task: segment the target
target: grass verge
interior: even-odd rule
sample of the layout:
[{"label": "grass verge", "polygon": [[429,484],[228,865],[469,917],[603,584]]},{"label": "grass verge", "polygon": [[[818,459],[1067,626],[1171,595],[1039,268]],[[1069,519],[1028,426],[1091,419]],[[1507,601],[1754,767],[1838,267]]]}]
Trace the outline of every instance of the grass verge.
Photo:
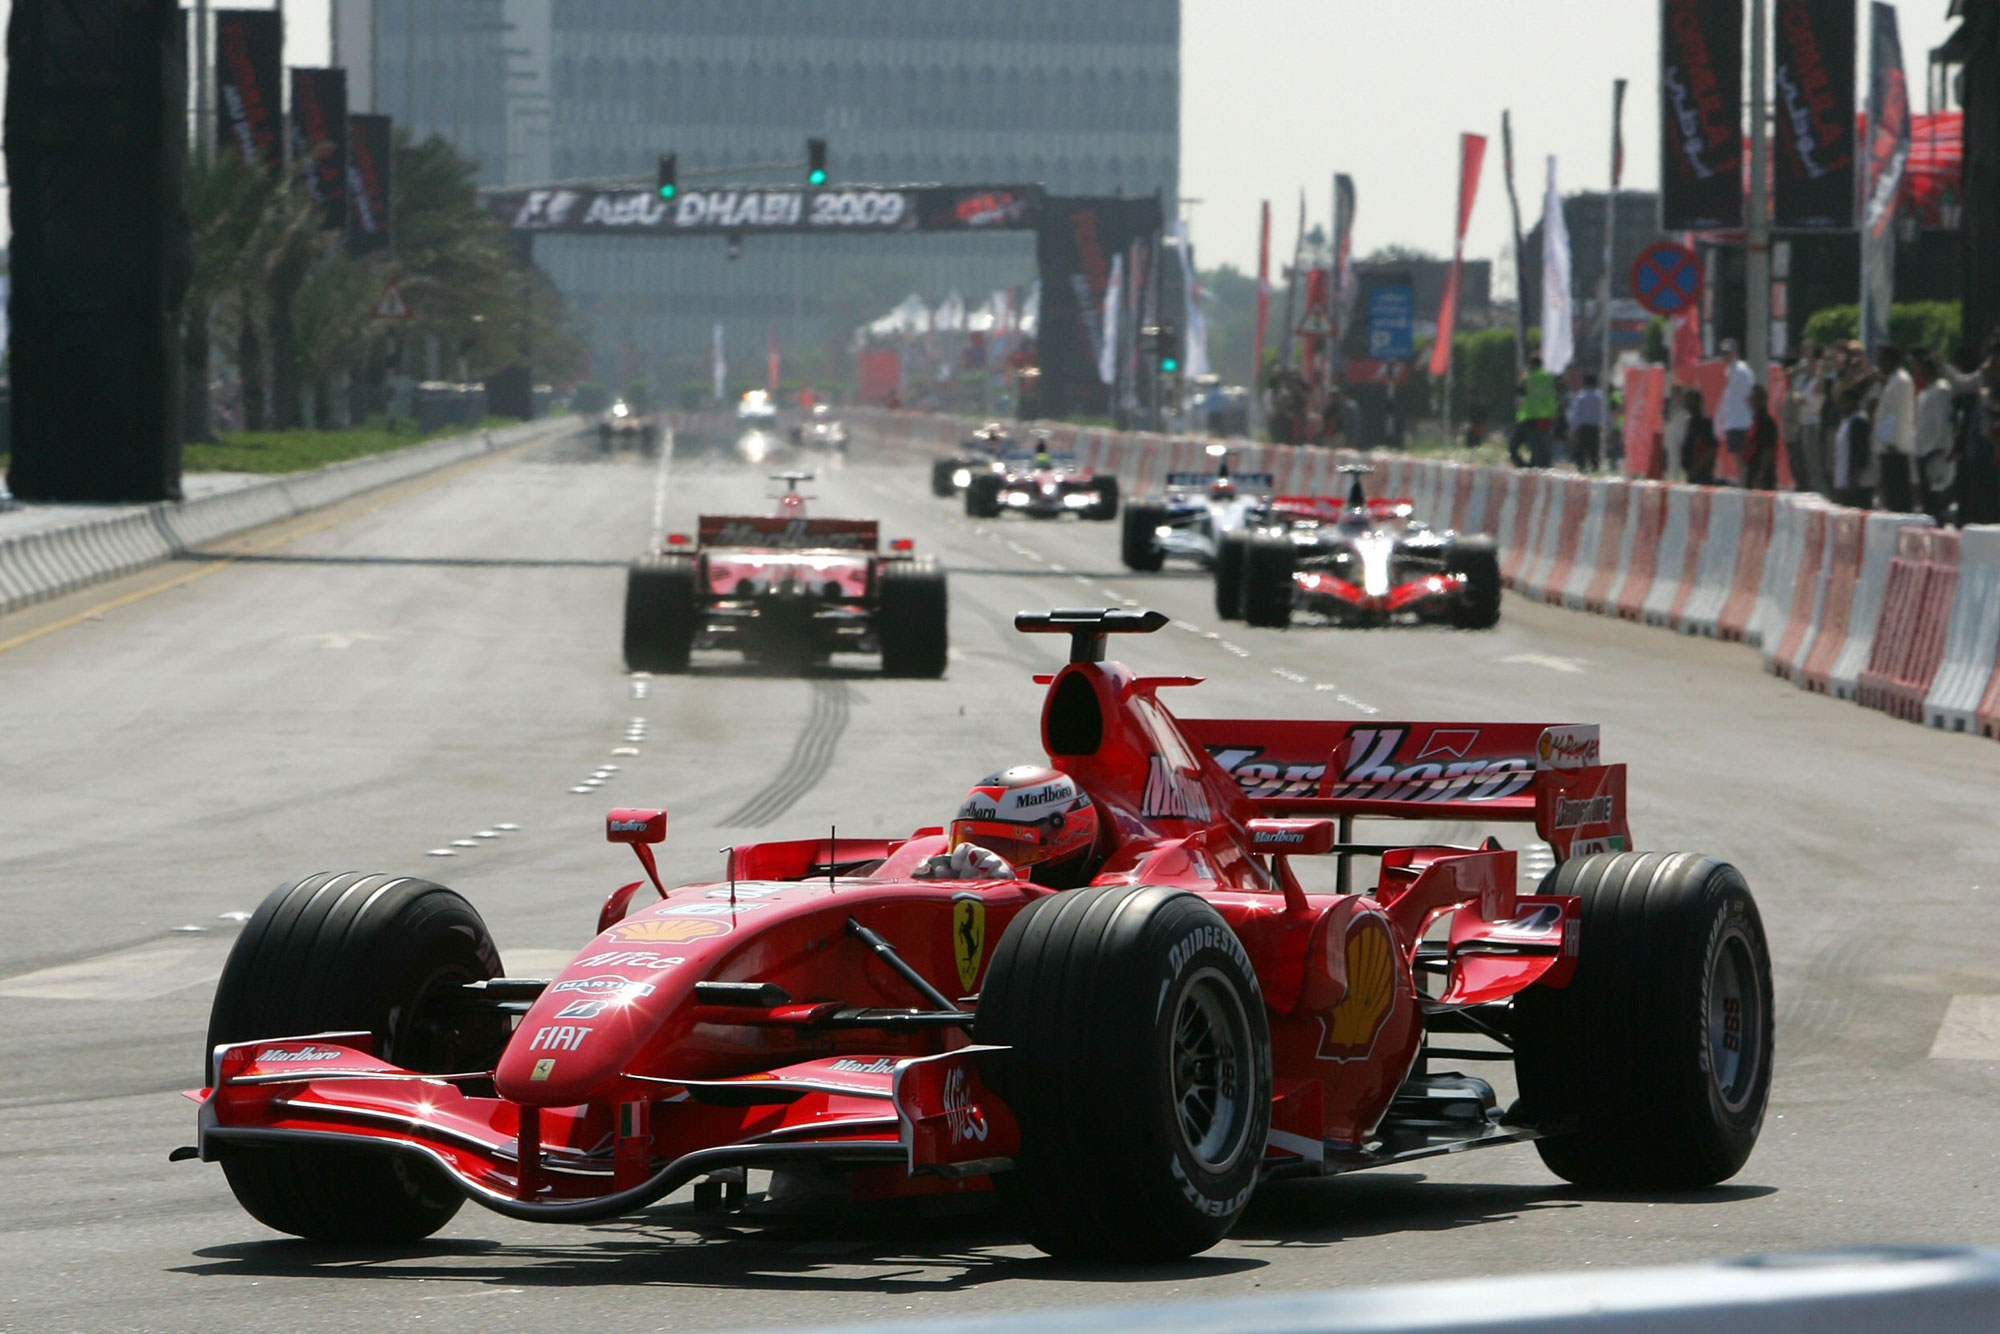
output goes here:
[{"label": "grass verge", "polygon": [[342,430],[251,431],[223,433],[217,443],[190,443],[183,447],[183,469],[188,472],[227,471],[286,475],[338,462],[392,451],[430,439],[512,424],[509,419],[490,417],[479,426],[453,425],[430,432],[420,432],[412,421],[373,419],[366,425]]}]

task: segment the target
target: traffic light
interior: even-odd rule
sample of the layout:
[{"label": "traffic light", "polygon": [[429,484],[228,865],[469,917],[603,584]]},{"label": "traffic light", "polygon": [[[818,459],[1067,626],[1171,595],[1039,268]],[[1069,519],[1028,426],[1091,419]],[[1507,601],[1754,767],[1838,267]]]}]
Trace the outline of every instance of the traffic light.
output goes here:
[{"label": "traffic light", "polygon": [[827,140],[812,138],[807,140],[808,162],[808,183],[813,186],[821,186],[826,184],[828,179],[827,162]]},{"label": "traffic light", "polygon": [[660,154],[657,166],[657,194],[663,200],[673,200],[677,194],[677,154]]},{"label": "traffic light", "polygon": [[1156,337],[1156,349],[1159,371],[1164,375],[1175,375],[1181,370],[1178,337],[1178,330],[1173,325],[1163,325],[1158,327]]}]

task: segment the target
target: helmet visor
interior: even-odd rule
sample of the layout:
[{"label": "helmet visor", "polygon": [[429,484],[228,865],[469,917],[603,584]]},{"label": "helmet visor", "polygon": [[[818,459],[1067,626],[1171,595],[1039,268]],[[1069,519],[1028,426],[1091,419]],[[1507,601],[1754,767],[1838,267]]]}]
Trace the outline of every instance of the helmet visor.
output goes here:
[{"label": "helmet visor", "polygon": [[949,839],[951,847],[968,842],[1001,856],[1017,868],[1034,865],[1050,855],[1048,831],[1040,824],[1025,825],[1008,822],[961,819],[950,824]]}]

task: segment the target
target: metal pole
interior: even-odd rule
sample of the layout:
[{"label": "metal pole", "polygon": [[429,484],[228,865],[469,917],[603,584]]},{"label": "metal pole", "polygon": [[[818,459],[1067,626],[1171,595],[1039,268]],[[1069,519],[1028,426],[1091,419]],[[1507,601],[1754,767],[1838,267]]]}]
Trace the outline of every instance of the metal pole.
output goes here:
[{"label": "metal pole", "polygon": [[195,43],[195,160],[200,163],[209,162],[214,134],[212,123],[211,61],[209,54],[209,0],[196,0],[193,15]]},{"label": "metal pole", "polygon": [[1747,221],[1745,355],[1755,377],[1762,377],[1768,362],[1771,315],[1770,254],[1771,239],[1767,197],[1768,142],[1766,68],[1767,50],[1767,0],[1751,0],[1750,45],[1750,89],[1751,151],[1749,217]]},{"label": "metal pole", "polygon": [[1599,286],[1599,318],[1601,337],[1600,362],[1600,388],[1608,403],[1611,391],[1612,361],[1612,336],[1611,307],[1617,221],[1617,200],[1620,182],[1620,137],[1619,121],[1626,81],[1618,78],[1614,83],[1614,127],[1604,229],[1603,263]]}]

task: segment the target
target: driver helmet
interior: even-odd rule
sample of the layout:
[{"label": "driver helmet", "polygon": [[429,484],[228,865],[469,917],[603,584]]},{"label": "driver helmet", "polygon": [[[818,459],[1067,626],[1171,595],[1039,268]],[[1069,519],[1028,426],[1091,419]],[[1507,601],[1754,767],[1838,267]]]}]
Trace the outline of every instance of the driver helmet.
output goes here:
[{"label": "driver helmet", "polygon": [[1236,484],[1224,473],[1212,483],[1210,489],[1210,496],[1219,499],[1227,499],[1236,496]]},{"label": "driver helmet", "polygon": [[1100,817],[1090,797],[1069,776],[1043,765],[1018,765],[987,775],[970,791],[949,827],[949,846],[969,842],[1004,857],[1026,877],[1032,867],[1037,881],[1051,874],[1070,880],[1089,858],[1098,840]]}]

